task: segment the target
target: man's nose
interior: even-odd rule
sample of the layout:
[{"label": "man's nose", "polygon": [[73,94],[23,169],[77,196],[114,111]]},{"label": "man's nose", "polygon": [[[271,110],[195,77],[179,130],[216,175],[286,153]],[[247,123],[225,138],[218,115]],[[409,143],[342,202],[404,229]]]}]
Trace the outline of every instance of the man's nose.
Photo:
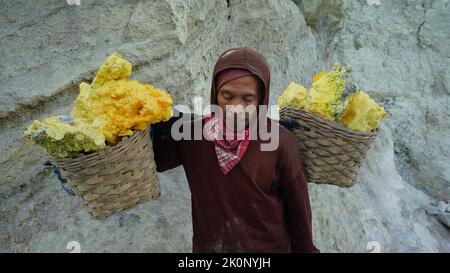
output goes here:
[{"label": "man's nose", "polygon": [[242,98],[233,98],[229,103],[228,105],[235,107],[239,106],[240,105],[244,105],[244,102]]},{"label": "man's nose", "polygon": [[235,104],[231,104],[227,105],[227,109],[226,109],[228,113],[233,114],[241,114],[245,113],[245,108],[243,104],[237,103]]}]

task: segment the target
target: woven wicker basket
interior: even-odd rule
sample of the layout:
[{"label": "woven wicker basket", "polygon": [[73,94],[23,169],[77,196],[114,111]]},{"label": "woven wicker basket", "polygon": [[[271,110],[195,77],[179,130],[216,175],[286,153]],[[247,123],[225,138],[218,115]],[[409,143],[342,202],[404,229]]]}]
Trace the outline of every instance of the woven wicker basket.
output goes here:
[{"label": "woven wicker basket", "polygon": [[68,185],[74,190],[76,195],[81,198],[87,207],[87,211],[96,219],[102,219],[107,217],[116,212],[130,208],[140,203],[156,198],[160,196],[160,189],[159,182],[156,172],[156,168],[151,140],[147,130],[135,132],[132,136],[123,138],[117,145],[100,150],[88,155],[80,154],[71,158],[60,159],[50,158],[49,161],[53,164],[58,167],[62,174],[68,181]]},{"label": "woven wicker basket", "polygon": [[310,113],[305,111],[290,107],[287,107],[280,110],[280,118],[289,117],[293,119],[298,124],[298,128],[293,131],[297,137],[305,167],[305,175],[308,182],[320,184],[330,184],[342,187],[352,187],[356,182],[356,177],[359,169],[362,163],[365,159],[368,151],[377,134],[377,131],[366,133],[353,131],[346,127],[317,117]]}]

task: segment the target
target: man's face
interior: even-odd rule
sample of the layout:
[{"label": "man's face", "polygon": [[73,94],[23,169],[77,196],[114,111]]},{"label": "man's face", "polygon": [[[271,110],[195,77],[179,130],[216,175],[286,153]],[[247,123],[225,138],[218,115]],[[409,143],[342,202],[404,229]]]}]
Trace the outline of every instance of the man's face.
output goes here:
[{"label": "man's face", "polygon": [[242,126],[237,126],[244,123],[246,128],[248,126],[250,117],[257,113],[256,110],[259,104],[260,97],[259,90],[259,83],[256,77],[252,76],[245,76],[228,82],[221,86],[221,87],[218,91],[218,104],[224,113],[226,118],[225,122],[228,129],[236,131],[237,130],[243,130]]}]

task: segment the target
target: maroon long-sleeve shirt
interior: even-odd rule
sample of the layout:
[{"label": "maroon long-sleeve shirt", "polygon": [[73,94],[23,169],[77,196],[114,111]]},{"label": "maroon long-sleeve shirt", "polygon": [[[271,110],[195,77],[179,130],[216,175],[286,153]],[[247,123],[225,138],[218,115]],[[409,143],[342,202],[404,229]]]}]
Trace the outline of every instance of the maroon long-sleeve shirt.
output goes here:
[{"label": "maroon long-sleeve shirt", "polygon": [[[273,151],[261,151],[260,144],[264,141],[259,138],[251,141],[248,148],[240,162],[226,175],[221,172],[218,164],[213,140],[183,140],[175,141],[170,134],[171,127],[176,117],[166,122],[153,125],[153,145],[157,170],[161,172],[183,165],[192,195],[193,252],[318,252],[312,241],[311,211],[306,180],[296,138],[293,134],[276,123],[279,133],[279,147]],[[218,72],[229,67],[243,67],[250,70],[261,79],[265,86],[265,97],[263,101],[267,106],[270,80],[268,71],[261,71],[264,67],[251,51],[246,50],[239,56],[233,60],[221,58],[216,65],[213,78]],[[191,126],[204,125],[204,118],[189,122]],[[214,79],[211,90],[211,102],[215,103],[214,94]]]}]

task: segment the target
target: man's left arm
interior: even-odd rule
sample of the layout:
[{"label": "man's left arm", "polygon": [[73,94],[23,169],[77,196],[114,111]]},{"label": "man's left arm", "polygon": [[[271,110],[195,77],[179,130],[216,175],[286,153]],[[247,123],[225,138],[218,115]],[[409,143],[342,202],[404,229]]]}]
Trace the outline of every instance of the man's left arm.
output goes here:
[{"label": "man's left arm", "polygon": [[292,252],[320,252],[314,245],[312,235],[312,218],[307,185],[303,171],[300,171],[296,176],[290,179],[290,181],[284,181],[283,191],[284,195],[286,224],[291,241]]},{"label": "man's left arm", "polygon": [[283,195],[285,210],[285,219],[288,233],[291,239],[291,244],[292,252],[320,252],[314,245],[312,235],[312,217],[307,182],[304,172],[304,167],[300,152],[296,149],[292,147],[297,145],[296,141],[291,137],[291,144],[281,152],[279,161],[281,184]]}]

